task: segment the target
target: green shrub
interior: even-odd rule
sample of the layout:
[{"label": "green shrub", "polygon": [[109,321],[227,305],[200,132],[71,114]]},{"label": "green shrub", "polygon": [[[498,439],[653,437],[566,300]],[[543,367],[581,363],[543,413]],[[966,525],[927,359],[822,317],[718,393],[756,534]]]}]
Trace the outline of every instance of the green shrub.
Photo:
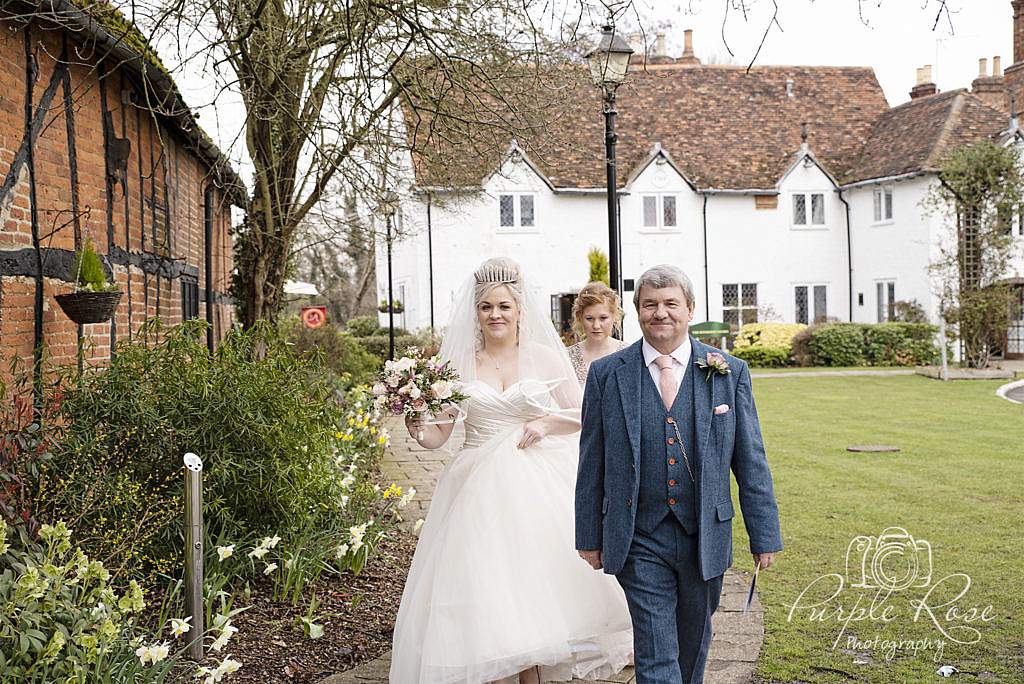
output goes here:
[{"label": "green shrub", "polygon": [[793,357],[798,364],[804,366],[827,366],[886,365],[907,366],[933,363],[938,353],[934,340],[936,328],[930,324],[910,323],[856,324],[848,323],[834,323],[810,326],[796,335],[793,341]]},{"label": "green shrub", "polygon": [[353,335],[357,337],[367,337],[380,334],[381,328],[379,325],[377,315],[364,315],[351,318],[345,323],[346,329]]},{"label": "green shrub", "polygon": [[939,351],[934,342],[934,336],[937,330],[935,326],[919,323],[883,323],[864,326],[865,354],[869,365],[889,365],[898,366],[927,365],[935,362]]},{"label": "green shrub", "polygon": [[91,239],[86,237],[76,255],[75,271],[80,290],[99,292],[118,289],[116,285],[108,282],[101,259],[94,249]]},{"label": "green shrub", "polygon": [[328,368],[343,389],[361,384],[372,383],[375,375],[382,366],[380,358],[368,352],[356,337],[329,324],[324,325],[316,329],[308,328],[295,318],[282,323],[282,330],[299,354],[319,354],[317,360]]},{"label": "green shrub", "polygon": [[148,634],[138,626],[136,617],[145,607],[141,586],[132,581],[120,597],[109,584],[110,575],[105,566],[71,545],[71,532],[64,523],[43,526],[40,531],[41,543],[36,543],[21,529],[17,539],[8,539],[11,530],[0,520],[0,601],[5,607],[0,616],[0,681],[48,684],[52,682],[163,682],[169,677],[175,664],[184,654],[184,645],[158,641],[167,622],[160,618],[155,635]]},{"label": "green shrub", "polygon": [[809,345],[813,361],[812,365],[821,366],[853,366],[864,365],[866,361],[863,331],[859,324],[839,323],[841,324],[828,324],[817,328],[810,338]]},{"label": "green shrub", "polygon": [[337,404],[326,370],[313,359],[296,356],[288,343],[267,328],[230,333],[212,355],[205,346],[205,322],[190,322],[170,330],[150,321],[132,343],[122,344],[107,369],[87,373],[79,384],[68,386],[63,409],[69,424],[59,450],[45,468],[41,486],[50,519],[71,518],[94,552],[136,574],[180,562],[181,542],[180,526],[170,523],[181,514],[182,455],[192,450],[204,460],[204,511],[211,536],[286,535],[335,516],[345,490],[334,454],[345,428],[345,409]]},{"label": "green shrub", "polygon": [[[409,347],[418,347],[425,355],[430,356],[436,353],[440,346],[440,338],[436,335],[432,335],[427,331],[416,334],[395,335],[395,355],[399,356]],[[369,352],[382,360],[387,358],[389,346],[389,338],[385,330],[385,334],[368,337],[358,338],[359,343]]]},{"label": "green shrub", "polygon": [[744,360],[752,367],[784,367],[790,359],[790,347],[785,347],[758,345],[757,346],[735,347],[732,354]]},{"label": "green shrub", "polygon": [[792,340],[795,335],[804,329],[806,325],[765,322],[743,325],[736,337],[733,351],[734,355],[745,360],[753,367],[780,367],[790,362],[792,350]]}]

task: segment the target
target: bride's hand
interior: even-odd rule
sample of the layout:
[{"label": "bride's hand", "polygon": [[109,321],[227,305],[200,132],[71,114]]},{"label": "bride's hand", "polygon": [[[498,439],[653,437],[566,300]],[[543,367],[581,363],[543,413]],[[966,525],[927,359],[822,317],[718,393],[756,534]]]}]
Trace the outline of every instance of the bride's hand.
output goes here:
[{"label": "bride's hand", "polygon": [[548,428],[546,422],[541,418],[525,424],[521,438],[518,444],[518,448],[523,449],[533,446],[544,438],[548,433]]},{"label": "bride's hand", "polygon": [[413,415],[407,415],[405,418],[405,423],[408,431],[411,436],[418,441],[420,437],[423,433],[426,426],[426,420],[424,414],[420,413]]}]

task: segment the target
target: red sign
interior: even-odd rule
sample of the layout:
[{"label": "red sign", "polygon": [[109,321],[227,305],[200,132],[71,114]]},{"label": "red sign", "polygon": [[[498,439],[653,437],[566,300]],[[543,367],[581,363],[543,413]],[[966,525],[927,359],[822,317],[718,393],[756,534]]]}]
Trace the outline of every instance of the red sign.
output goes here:
[{"label": "red sign", "polygon": [[325,324],[327,320],[327,311],[325,306],[313,306],[311,307],[303,307],[301,310],[301,318],[307,328],[314,329],[318,328]]}]

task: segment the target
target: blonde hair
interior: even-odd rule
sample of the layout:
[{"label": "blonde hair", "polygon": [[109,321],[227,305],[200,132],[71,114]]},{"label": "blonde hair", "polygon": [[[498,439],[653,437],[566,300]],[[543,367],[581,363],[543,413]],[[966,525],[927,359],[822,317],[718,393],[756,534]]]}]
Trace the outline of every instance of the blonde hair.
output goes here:
[{"label": "blonde hair", "polygon": [[624,313],[621,307],[618,295],[605,283],[598,281],[589,283],[581,289],[574,302],[572,313],[573,323],[572,327],[578,339],[583,340],[586,336],[585,328],[583,320],[584,312],[587,308],[596,305],[603,305],[607,307],[613,319],[613,331],[620,331]]}]

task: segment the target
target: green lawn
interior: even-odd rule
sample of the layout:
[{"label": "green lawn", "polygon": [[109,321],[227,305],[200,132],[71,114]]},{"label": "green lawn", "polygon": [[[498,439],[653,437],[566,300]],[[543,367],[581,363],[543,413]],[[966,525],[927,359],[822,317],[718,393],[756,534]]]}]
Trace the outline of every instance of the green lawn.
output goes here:
[{"label": "green lawn", "polygon": [[[1024,408],[995,397],[998,381],[942,383],[917,376],[835,377],[753,381],[779,503],[786,550],[758,582],[765,613],[766,636],[758,674],[769,682],[915,682],[939,680],[934,672],[940,664],[952,664],[960,670],[959,681],[983,681],[1024,682]],[[806,610],[788,614],[803,590],[821,575],[844,574],[847,547],[857,535],[875,536],[892,526],[904,527],[914,538],[931,544],[933,593],[927,602],[948,633],[964,638],[946,619],[946,604],[963,586],[939,580],[957,572],[971,576],[970,591],[955,604],[962,608],[993,606],[994,620],[971,623],[981,632],[978,642],[961,646],[942,635],[924,614],[915,622],[912,601],[924,598],[929,586],[898,591],[877,606],[876,615],[891,605],[888,623],[868,617],[842,624],[834,614],[813,621]],[[849,643],[850,635],[862,640],[930,640],[927,651],[898,650],[890,660],[883,649]],[[847,586],[828,606],[840,604],[846,613],[869,606],[874,592]],[[894,454],[857,454],[844,451],[847,444],[893,444],[903,450]],[[750,568],[749,546],[742,525],[736,525],[736,568]],[[819,583],[804,596],[803,605],[825,601],[834,590]],[[892,555],[885,564],[893,576],[900,555]],[[934,663],[936,640],[944,641],[942,658]]]}]

